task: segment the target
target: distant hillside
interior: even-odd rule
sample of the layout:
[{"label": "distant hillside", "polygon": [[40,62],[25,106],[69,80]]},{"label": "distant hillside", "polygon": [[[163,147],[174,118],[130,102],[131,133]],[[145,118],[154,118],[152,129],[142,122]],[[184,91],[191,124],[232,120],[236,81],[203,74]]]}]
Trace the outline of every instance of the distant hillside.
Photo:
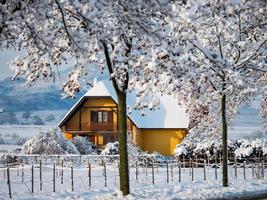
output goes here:
[{"label": "distant hillside", "polygon": [[24,111],[29,110],[27,111],[48,110],[62,110],[69,109],[76,101],[80,97],[84,91],[82,91],[77,95],[76,99],[61,99],[62,90],[60,84],[47,83],[43,83],[38,86],[27,87],[23,85],[24,81],[17,81],[13,82],[9,79],[11,78],[7,78],[0,82],[0,107],[6,112],[13,112]]},{"label": "distant hillside", "polygon": [[248,104],[243,105],[239,110],[239,111],[235,118],[232,122],[229,128],[229,138],[232,139],[246,138],[250,139],[261,138],[266,138],[267,134],[266,130],[263,129],[263,121],[264,120],[259,117],[259,112],[260,106],[259,104],[261,96],[257,96]]}]

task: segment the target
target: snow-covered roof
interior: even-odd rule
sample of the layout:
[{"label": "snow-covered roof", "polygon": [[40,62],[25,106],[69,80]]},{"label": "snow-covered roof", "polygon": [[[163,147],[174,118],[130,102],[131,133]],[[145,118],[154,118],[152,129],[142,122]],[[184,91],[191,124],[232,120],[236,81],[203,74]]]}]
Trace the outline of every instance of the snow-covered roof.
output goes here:
[{"label": "snow-covered roof", "polygon": [[[146,115],[142,117],[142,110],[138,110],[132,109],[131,114],[127,114],[133,122],[140,128],[151,128],[149,129],[158,128],[188,128],[189,120],[184,107],[180,106],[176,100],[170,95],[166,95],[160,96],[158,96],[160,103],[157,109],[150,111],[151,110],[146,111]],[[92,88],[81,97],[78,101],[70,110],[61,121],[58,126],[62,126],[64,122],[68,119],[75,109],[82,103],[84,99],[91,97],[111,97],[117,104],[117,98],[115,90],[111,82],[109,81],[100,81],[95,84]],[[127,105],[133,108],[136,101],[136,94],[127,92]]]}]

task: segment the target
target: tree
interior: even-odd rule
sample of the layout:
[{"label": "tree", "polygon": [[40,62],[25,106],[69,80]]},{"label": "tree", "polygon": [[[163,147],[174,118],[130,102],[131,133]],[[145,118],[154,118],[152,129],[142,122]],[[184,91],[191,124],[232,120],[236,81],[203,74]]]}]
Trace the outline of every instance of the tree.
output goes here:
[{"label": "tree", "polygon": [[27,111],[23,113],[22,118],[28,120],[30,118],[31,114],[29,111]]},{"label": "tree", "polygon": [[32,121],[33,125],[44,125],[45,123],[44,122],[39,116],[35,115],[35,117],[34,115],[32,120],[34,121]]},{"label": "tree", "polygon": [[[216,119],[220,119],[222,135],[223,176],[223,186],[228,186],[227,159],[227,124],[237,111],[239,104],[256,92],[259,86],[256,84],[258,79],[265,75],[267,71],[266,59],[267,37],[266,32],[267,28],[265,23],[267,18],[266,11],[266,2],[260,1],[233,2],[229,1],[215,2],[205,1],[201,4],[192,3],[195,1],[187,1],[185,6],[177,5],[178,23],[173,27],[175,31],[188,32],[183,38],[185,46],[184,50],[187,50],[189,55],[186,65],[194,69],[194,73],[186,73],[187,80],[198,87],[197,95],[212,99],[216,102],[210,110],[217,115]],[[179,24],[183,14],[187,14],[188,25],[184,31]],[[182,59],[186,59],[184,52],[181,51]],[[180,12],[181,8],[185,9],[184,13]],[[220,112],[217,111],[220,107]]]},{"label": "tree", "polygon": [[[195,131],[202,131],[198,128],[203,127],[203,131],[216,133],[221,131],[223,162],[223,186],[228,186],[227,159],[227,126],[237,111],[239,105],[262,88],[258,81],[266,77],[267,67],[266,60],[267,36],[266,32],[267,26],[266,22],[267,18],[266,6],[266,2],[262,1],[202,1],[189,0],[174,2],[172,7],[175,17],[169,19],[170,30],[169,37],[162,41],[160,46],[154,49],[154,58],[148,66],[148,70],[144,78],[147,81],[152,85],[151,90],[159,90],[166,93],[175,94],[180,103],[188,105],[189,113],[192,116],[197,116],[198,120],[191,125],[195,126],[198,123],[197,129],[191,129]],[[198,118],[199,105],[202,112]],[[152,67],[155,63],[159,63],[157,67]]]},{"label": "tree", "polygon": [[0,124],[18,124],[18,121],[16,117],[16,114],[12,112],[2,112],[4,113],[0,113]]},{"label": "tree", "polygon": [[108,1],[104,0],[94,1],[73,1],[69,0],[35,1],[27,0],[22,2],[17,0],[0,2],[5,5],[1,7],[2,15],[1,21],[2,27],[0,31],[2,44],[2,48],[6,48],[14,45],[18,50],[22,49],[26,49],[28,54],[23,57],[15,59],[12,65],[12,69],[14,72],[13,80],[23,75],[26,79],[26,84],[30,85],[42,78],[46,80],[52,80],[56,78],[55,67],[70,60],[75,62],[74,70],[70,73],[68,80],[64,85],[63,89],[67,96],[73,97],[80,89],[80,81],[85,78],[88,73],[95,73],[98,66],[102,73],[107,70],[109,74],[117,95],[118,105],[119,142],[120,156],[120,188],[124,195],[129,194],[129,181],[127,147],[126,100],[129,81],[140,72],[143,66],[137,65],[138,59],[146,57],[146,51],[150,51],[154,38],[158,39],[160,30],[159,25],[164,24],[165,16],[169,11],[169,5],[167,0],[158,1],[156,0],[140,0],[136,1],[130,0],[124,1],[112,0]]},{"label": "tree", "polygon": [[265,96],[263,95],[261,100],[260,107],[261,105],[260,116],[263,120],[263,132],[264,130],[267,134],[267,96]]},{"label": "tree", "polygon": [[52,114],[51,114],[47,116],[45,120],[46,121],[48,122],[55,121],[55,116]]}]

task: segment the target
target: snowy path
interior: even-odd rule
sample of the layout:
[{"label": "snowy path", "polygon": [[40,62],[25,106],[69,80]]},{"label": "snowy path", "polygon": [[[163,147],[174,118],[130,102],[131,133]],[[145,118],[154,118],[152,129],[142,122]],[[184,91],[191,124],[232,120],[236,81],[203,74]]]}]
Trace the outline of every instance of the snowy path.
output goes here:
[{"label": "snowy path", "polygon": [[[91,188],[89,185],[88,169],[86,166],[79,168],[74,168],[73,174],[74,180],[74,192],[71,192],[71,172],[70,168],[63,168],[63,184],[61,184],[61,176],[62,168],[56,169],[55,188],[56,192],[53,194],[53,170],[52,166],[43,166],[42,183],[43,190],[40,192],[40,184],[39,169],[37,165],[34,171],[34,194],[31,193],[31,166],[26,166],[24,170],[24,183],[22,183],[22,170],[10,169],[11,187],[13,199],[48,199],[46,200],[55,199],[132,199],[244,199],[242,198],[250,199],[256,195],[263,195],[267,194],[267,178],[259,180],[252,178],[252,168],[246,169],[246,180],[244,180],[243,172],[243,168],[238,168],[238,177],[234,178],[234,169],[229,166],[230,184],[228,188],[221,188],[221,172],[218,168],[218,179],[215,181],[215,168],[207,168],[207,180],[203,181],[204,177],[203,168],[194,168],[194,181],[190,173],[189,168],[182,169],[181,183],[178,178],[179,170],[177,166],[173,166],[173,178],[169,167],[169,183],[167,183],[167,170],[166,166],[159,167],[154,169],[155,177],[155,185],[152,184],[152,168],[147,168],[147,174],[145,168],[141,167],[138,170],[138,180],[136,180],[136,168],[131,168],[131,194],[123,198],[121,194],[118,190],[119,184],[118,169],[116,164],[107,165],[107,187],[105,187],[105,183],[104,170],[103,166],[92,165],[91,184]],[[3,170],[0,170],[0,200],[8,199],[8,187],[6,183],[6,175]]]}]

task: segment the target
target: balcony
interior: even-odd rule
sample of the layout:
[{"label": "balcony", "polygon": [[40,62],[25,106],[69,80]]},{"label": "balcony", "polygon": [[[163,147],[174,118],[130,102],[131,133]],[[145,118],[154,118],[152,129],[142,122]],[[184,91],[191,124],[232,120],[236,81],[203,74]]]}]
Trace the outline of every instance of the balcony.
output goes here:
[{"label": "balcony", "polygon": [[90,130],[93,131],[116,131],[117,129],[117,127],[115,123],[105,122],[100,123],[96,122],[91,122],[90,125]]}]

